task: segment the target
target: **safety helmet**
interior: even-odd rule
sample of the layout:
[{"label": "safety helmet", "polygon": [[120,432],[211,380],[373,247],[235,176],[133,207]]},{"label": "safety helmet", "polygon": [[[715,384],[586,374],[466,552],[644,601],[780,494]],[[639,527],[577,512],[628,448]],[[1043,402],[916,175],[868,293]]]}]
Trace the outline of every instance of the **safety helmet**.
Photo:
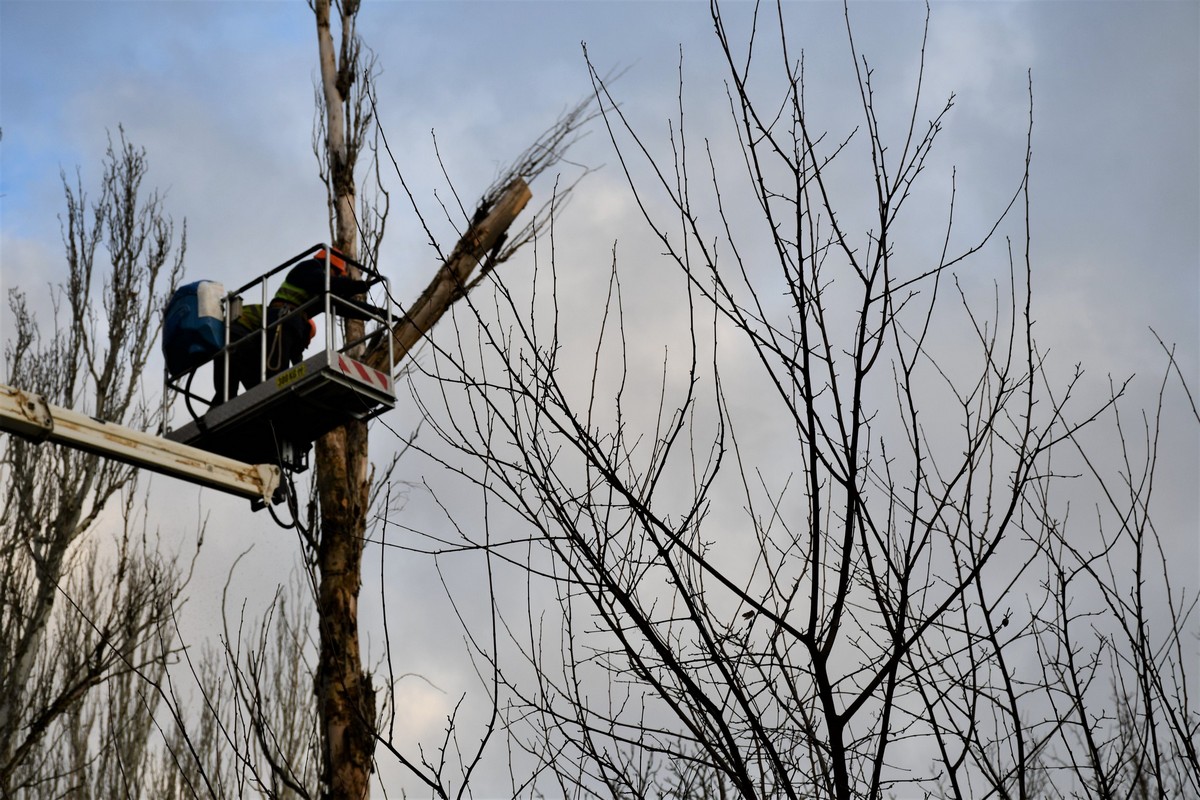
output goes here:
[{"label": "safety helmet", "polygon": [[327,250],[321,249],[314,254],[314,259],[330,265],[331,271],[335,274],[343,276],[347,274],[347,265],[343,256],[335,249],[330,252],[327,259]]}]

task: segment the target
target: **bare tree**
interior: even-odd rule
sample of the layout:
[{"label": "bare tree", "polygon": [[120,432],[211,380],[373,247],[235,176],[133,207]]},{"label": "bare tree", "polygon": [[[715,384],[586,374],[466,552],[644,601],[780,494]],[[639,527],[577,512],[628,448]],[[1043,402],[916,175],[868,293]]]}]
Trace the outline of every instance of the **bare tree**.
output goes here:
[{"label": "bare tree", "polygon": [[[525,681],[517,664],[498,670],[511,697],[510,732],[535,760],[542,779],[566,795],[628,797],[1175,797],[1200,793],[1200,715],[1189,693],[1193,596],[1171,588],[1168,557],[1151,513],[1160,415],[1150,411],[1140,451],[1120,417],[1125,385],[1090,407],[1079,397],[1080,374],[1056,373],[1034,341],[1028,145],[1015,173],[1009,205],[962,243],[953,172],[941,230],[910,215],[954,97],[926,111],[921,67],[903,120],[891,127],[879,105],[871,65],[857,50],[847,12],[846,39],[862,117],[858,128],[840,138],[821,131],[805,103],[803,65],[784,27],[782,6],[753,8],[744,41],[733,37],[716,2],[711,6],[738,148],[701,147],[685,125],[683,86],[665,157],[624,117],[601,75],[592,75],[617,155],[656,245],[682,277],[673,306],[685,325],[656,377],[640,373],[617,250],[597,337],[581,349],[564,335],[552,255],[532,293],[494,276],[495,302],[475,305],[480,337],[436,352],[430,370],[444,381],[442,395],[421,394],[429,424],[466,457],[446,464],[477,485],[490,513],[486,525],[459,523],[460,543],[431,545],[438,552],[469,548],[546,578],[562,613],[549,616],[531,587],[525,619],[503,618],[507,643],[472,637],[485,664],[514,647],[533,677]],[[1073,536],[1066,525],[1069,498],[1084,479],[1095,489],[1088,528],[1102,536]],[[988,298],[959,281],[991,256],[1008,264]],[[1115,465],[1100,462],[1112,442],[1123,448]],[[874,208],[856,214],[853,200],[866,196]]]},{"label": "bare tree", "polygon": [[[321,796],[359,798],[367,796],[378,731],[376,691],[360,654],[357,608],[371,488],[366,423],[357,421],[332,432],[318,441],[315,454],[319,523],[318,545],[312,559],[319,636],[315,682],[322,748]],[[389,196],[380,187],[372,202],[358,203],[358,164],[365,147],[375,154],[374,59],[364,48],[356,29],[359,0],[346,0],[336,5],[336,21],[329,0],[314,0],[320,71],[316,149],[328,195],[333,246],[350,257],[376,259],[386,223]],[[398,364],[455,302],[470,290],[474,274],[488,272],[534,235],[536,221],[511,237],[508,230],[531,196],[526,182],[557,164],[583,117],[583,106],[562,118],[488,190],[466,222],[457,245],[446,254],[424,294],[401,314],[393,332],[359,348],[354,355],[377,367],[389,363],[388,350]],[[438,769],[407,759],[393,748],[393,753],[437,793],[446,794]],[[346,341],[361,339],[362,322],[346,321]],[[379,161],[373,160],[373,178],[379,184]],[[431,235],[431,242],[439,254],[443,253]]]},{"label": "bare tree", "polygon": [[[319,654],[315,679],[321,729],[323,797],[360,798],[368,796],[373,756],[376,712],[374,688],[362,664],[357,612],[364,527],[369,489],[366,423],[355,422],[329,433],[318,442],[315,455],[321,519],[319,552],[316,556],[320,578],[316,597],[319,631]],[[361,44],[354,27],[360,3],[355,0],[339,4],[340,50],[334,51],[329,0],[310,3],[315,13],[320,60],[321,100],[325,139],[320,155],[325,159],[334,246],[351,258],[358,257],[358,230],[356,224],[356,164],[369,124],[371,110],[363,106],[371,73],[360,64]],[[361,323],[348,323],[347,340],[361,338]]]},{"label": "bare tree", "polygon": [[[171,687],[168,704],[175,714],[175,724],[166,731],[161,762],[152,773],[159,779],[159,796],[313,798],[320,794],[321,749],[312,679],[315,646],[311,639],[311,586],[294,573],[292,582],[278,591],[272,604],[260,612],[224,607],[225,628],[220,646],[206,647],[196,659],[185,656],[194,682],[178,693]],[[229,575],[237,572],[236,562]]]},{"label": "bare tree", "polygon": [[[134,469],[95,455],[8,437],[4,442],[0,534],[0,790],[5,797],[56,795],[86,787],[139,797],[122,784],[140,769],[158,695],[153,691],[173,642],[166,623],[179,601],[184,578],[177,557],[159,555],[154,537],[138,527]],[[49,333],[37,323],[20,289],[9,296],[16,338],[5,347],[10,381],[20,389],[42,395],[50,402],[143,430],[157,424],[157,409],[139,390],[158,333],[164,301],[181,276],[187,235],[177,237],[160,195],[142,187],[148,168],[145,151],[130,145],[122,130],[116,142],[110,138],[97,200],[89,200],[78,173],[73,183],[63,175],[67,209],[61,223],[69,277],[54,295],[55,318]],[[87,536],[107,509],[124,531],[111,544]]]}]

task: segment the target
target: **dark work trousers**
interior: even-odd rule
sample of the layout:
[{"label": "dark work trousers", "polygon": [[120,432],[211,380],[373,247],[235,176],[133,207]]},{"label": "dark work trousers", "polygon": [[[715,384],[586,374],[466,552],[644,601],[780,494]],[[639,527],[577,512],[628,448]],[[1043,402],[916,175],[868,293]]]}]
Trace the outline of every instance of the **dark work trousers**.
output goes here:
[{"label": "dark work trousers", "polygon": [[267,360],[265,372],[262,365],[262,329],[248,327],[240,321],[233,322],[230,329],[230,344],[227,357],[230,381],[228,398],[224,398],[226,355],[218,356],[214,362],[213,382],[215,391],[213,404],[217,405],[236,396],[240,387],[248,390],[262,381],[264,377],[271,377],[301,362],[304,351],[311,338],[311,328],[306,316],[294,313],[284,318],[291,308],[273,305],[268,308],[267,321]]}]

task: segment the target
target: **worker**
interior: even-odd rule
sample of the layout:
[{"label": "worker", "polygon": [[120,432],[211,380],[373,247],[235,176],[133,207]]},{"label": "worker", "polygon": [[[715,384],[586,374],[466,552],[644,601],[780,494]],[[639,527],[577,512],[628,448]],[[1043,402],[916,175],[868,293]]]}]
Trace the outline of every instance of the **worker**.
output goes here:
[{"label": "worker", "polygon": [[[258,384],[263,376],[273,376],[301,362],[304,351],[314,336],[316,328],[312,318],[325,310],[325,303],[319,302],[303,307],[307,302],[324,294],[327,263],[329,267],[329,292],[338,298],[350,299],[365,292],[370,283],[348,277],[345,260],[335,251],[328,255],[321,249],[313,257],[299,263],[290,270],[267,307],[267,360],[265,373],[261,365],[262,344],[256,333],[263,328],[262,305],[243,305],[241,315],[230,325],[228,365],[230,379],[229,396],[225,397],[225,357],[214,360],[214,406],[236,396],[240,385],[248,389]],[[340,304],[335,307],[337,316],[363,320],[371,318],[367,312]],[[369,311],[379,316],[385,314],[382,310],[366,305]]]}]

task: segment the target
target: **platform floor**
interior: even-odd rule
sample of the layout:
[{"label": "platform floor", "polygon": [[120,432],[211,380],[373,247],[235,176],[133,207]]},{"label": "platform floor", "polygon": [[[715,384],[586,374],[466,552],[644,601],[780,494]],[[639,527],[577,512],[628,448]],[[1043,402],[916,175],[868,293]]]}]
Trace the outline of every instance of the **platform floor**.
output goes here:
[{"label": "platform floor", "polygon": [[272,377],[223,404],[213,407],[202,417],[167,433],[167,438],[248,463],[279,463],[281,454],[298,448],[305,453],[317,438],[349,421],[368,419],[395,406],[395,392],[392,378],[336,351],[321,351],[293,368]]}]

